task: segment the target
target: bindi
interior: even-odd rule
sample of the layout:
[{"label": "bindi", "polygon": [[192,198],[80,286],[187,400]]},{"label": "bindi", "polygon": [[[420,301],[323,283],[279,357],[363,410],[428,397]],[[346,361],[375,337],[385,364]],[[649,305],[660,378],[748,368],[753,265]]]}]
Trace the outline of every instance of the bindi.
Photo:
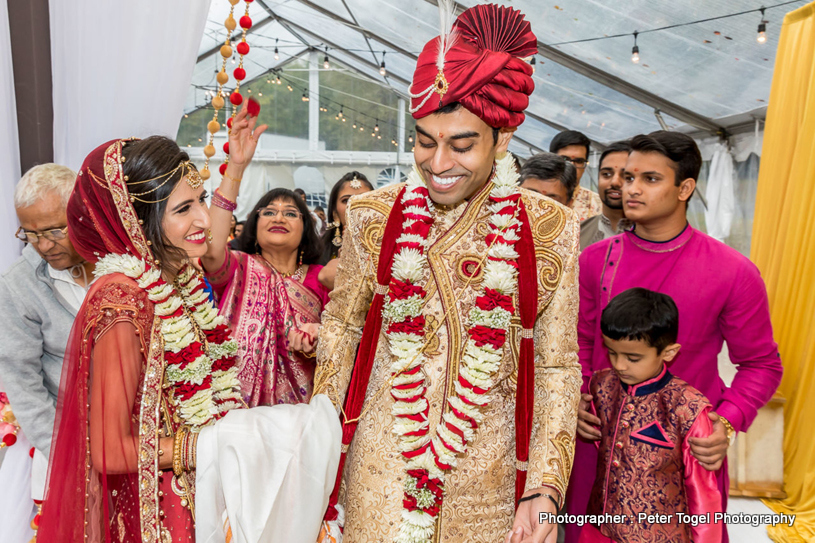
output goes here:
[{"label": "bindi", "polygon": [[444,137],[443,133],[439,132],[438,134],[438,138],[440,138],[440,139]]}]

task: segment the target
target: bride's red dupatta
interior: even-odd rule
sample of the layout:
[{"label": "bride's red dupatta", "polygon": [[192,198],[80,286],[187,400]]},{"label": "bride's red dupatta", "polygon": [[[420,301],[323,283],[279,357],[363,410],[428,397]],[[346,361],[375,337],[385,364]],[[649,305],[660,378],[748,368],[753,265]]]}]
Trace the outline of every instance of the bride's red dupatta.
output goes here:
[{"label": "bride's red dupatta", "polygon": [[[72,329],[64,361],[42,518],[38,536],[39,541],[67,543],[102,542],[159,542],[182,533],[191,534],[192,523],[187,510],[179,506],[180,498],[170,491],[171,477],[167,481],[158,469],[161,396],[164,358],[158,319],[154,318],[152,304],[137,284],[120,273],[102,277],[93,284]],[[152,261],[151,253],[130,201],[122,172],[122,148],[126,141],[115,140],[98,147],[85,159],[67,208],[69,235],[74,247],[86,260],[95,261],[109,253],[130,254]]]}]

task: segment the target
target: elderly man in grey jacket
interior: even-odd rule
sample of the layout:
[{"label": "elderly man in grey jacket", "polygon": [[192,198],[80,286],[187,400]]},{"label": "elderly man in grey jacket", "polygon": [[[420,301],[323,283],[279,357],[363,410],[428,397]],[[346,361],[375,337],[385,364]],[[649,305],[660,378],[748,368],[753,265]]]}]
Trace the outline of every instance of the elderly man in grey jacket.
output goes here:
[{"label": "elderly man in grey jacket", "polygon": [[66,206],[77,176],[68,168],[54,164],[43,164],[30,169],[18,183],[13,197],[20,227],[15,235],[27,244],[20,257],[0,276],[0,329],[3,333],[3,347],[0,351],[0,372],[12,409],[23,432],[36,449],[47,458],[50,451],[62,366],[68,339],[75,317],[93,278],[94,264],[86,262],[74,249],[67,235]]}]

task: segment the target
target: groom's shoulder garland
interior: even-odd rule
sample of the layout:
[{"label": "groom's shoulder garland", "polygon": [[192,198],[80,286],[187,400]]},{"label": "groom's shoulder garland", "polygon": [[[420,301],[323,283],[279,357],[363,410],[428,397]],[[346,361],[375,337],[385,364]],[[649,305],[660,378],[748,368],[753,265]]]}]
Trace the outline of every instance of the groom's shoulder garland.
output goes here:
[{"label": "groom's shoulder garland", "polygon": [[488,394],[494,384],[493,378],[499,367],[511,318],[516,312],[513,297],[518,288],[518,253],[514,247],[521,238],[521,223],[518,219],[521,203],[512,156],[508,154],[497,162],[488,204],[491,213],[486,241],[488,248],[482,290],[469,314],[470,329],[454,394],[447,400],[447,410],[432,437],[429,431],[429,408],[424,360],[426,291],[421,282],[426,264],[425,252],[429,244],[428,235],[433,222],[433,205],[421,176],[415,169],[411,172],[401,202],[404,207],[404,220],[392,263],[392,276],[383,309],[383,318],[390,351],[393,356],[391,394],[395,401],[392,408],[399,451],[406,461],[402,522],[396,543],[420,543],[432,540],[443,497],[445,476],[456,466],[458,457],[464,454],[483,418],[483,412],[490,399]]},{"label": "groom's shoulder garland", "polygon": [[[181,419],[194,429],[198,429],[221,417],[230,409],[241,406],[236,363],[237,344],[230,336],[229,329],[211,301],[197,272],[189,264],[183,268],[177,278],[178,289],[162,279],[160,270],[146,264],[144,260],[132,255],[109,254],[99,260],[94,273],[98,277],[113,273],[121,273],[135,280],[155,305],[155,314],[162,318],[161,329],[165,352],[165,382],[172,390],[172,403]],[[203,331],[203,343],[196,333],[196,327]]]}]

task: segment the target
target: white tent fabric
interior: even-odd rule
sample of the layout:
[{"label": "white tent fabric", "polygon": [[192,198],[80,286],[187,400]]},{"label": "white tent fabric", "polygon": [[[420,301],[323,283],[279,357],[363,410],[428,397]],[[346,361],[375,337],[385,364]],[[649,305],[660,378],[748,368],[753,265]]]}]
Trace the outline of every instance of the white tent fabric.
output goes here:
[{"label": "white tent fabric", "polygon": [[0,233],[0,263],[0,272],[4,271],[19,256],[22,244],[9,235],[17,229],[18,225],[13,203],[13,195],[14,187],[21,176],[15,94],[7,2],[0,2],[0,118],[4,119],[0,131]]},{"label": "white tent fabric", "polygon": [[709,177],[707,181],[706,198],[708,205],[705,217],[708,235],[722,242],[729,236],[735,208],[734,179],[734,165],[733,158],[726,143],[719,143],[711,160]]},{"label": "white tent fabric", "polygon": [[174,138],[177,132],[198,48],[210,6],[210,0],[144,0],[140,2],[110,2],[105,0],[50,1],[52,75],[54,108],[54,161],[78,171],[87,153],[109,139],[134,136],[141,137],[158,134]]}]

